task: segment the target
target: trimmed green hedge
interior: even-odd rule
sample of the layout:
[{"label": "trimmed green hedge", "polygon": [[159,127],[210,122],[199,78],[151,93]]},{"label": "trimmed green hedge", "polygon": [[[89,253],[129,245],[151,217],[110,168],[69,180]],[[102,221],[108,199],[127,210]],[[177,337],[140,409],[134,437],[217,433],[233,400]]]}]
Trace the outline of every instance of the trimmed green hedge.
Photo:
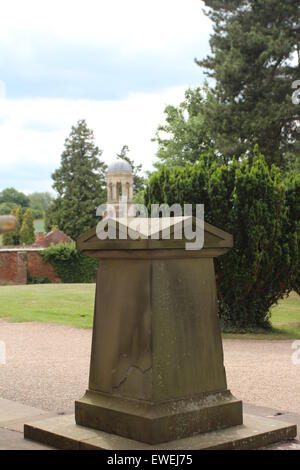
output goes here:
[{"label": "trimmed green hedge", "polygon": [[98,264],[97,260],[88,257],[77,251],[75,243],[58,243],[60,244],[50,246],[41,253],[44,262],[50,262],[56,273],[63,283],[88,283],[95,282],[96,275]]}]

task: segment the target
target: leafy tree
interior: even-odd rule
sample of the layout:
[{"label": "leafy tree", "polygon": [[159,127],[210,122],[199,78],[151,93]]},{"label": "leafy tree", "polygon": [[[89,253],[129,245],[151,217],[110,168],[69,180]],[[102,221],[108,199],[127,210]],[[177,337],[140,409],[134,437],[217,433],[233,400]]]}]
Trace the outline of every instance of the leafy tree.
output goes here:
[{"label": "leafy tree", "polygon": [[149,208],[152,203],[180,203],[205,203],[205,220],[233,234],[234,238],[234,249],[230,250],[226,255],[215,260],[218,285],[219,313],[225,329],[248,329],[260,327],[265,328],[269,327],[270,307],[293,289],[299,292],[300,284],[300,175],[291,175],[288,179],[276,165],[269,168],[264,158],[256,149],[251,159],[233,159],[228,164],[213,162],[208,158],[203,158],[199,163],[182,167],[161,166],[158,172],[151,174],[145,193],[145,202]]},{"label": "leafy tree", "polygon": [[30,202],[28,196],[27,196],[23,193],[18,191],[14,188],[7,188],[0,192],[0,204],[2,203],[6,203],[10,204],[19,205],[25,208],[28,207]]},{"label": "leafy tree", "polygon": [[4,203],[0,203],[0,215],[7,215],[11,213],[12,209],[17,207],[18,206],[14,203],[10,202],[2,202]]},{"label": "leafy tree", "polygon": [[214,147],[214,141],[209,137],[209,132],[205,118],[205,109],[206,104],[205,97],[206,86],[203,91],[199,88],[194,89],[188,89],[185,93],[185,99],[178,107],[169,105],[165,109],[166,123],[158,127],[155,138],[151,140],[157,142],[158,146],[157,156],[160,160],[153,165],[158,169],[161,164],[176,165],[184,165],[187,163],[194,163],[200,160],[202,154],[207,152]]},{"label": "leafy tree", "polygon": [[35,236],[34,221],[31,208],[29,207],[25,212],[23,218],[22,224],[20,230],[19,236],[20,244],[29,245],[33,244],[35,240]]},{"label": "leafy tree", "polygon": [[299,165],[300,146],[299,131],[300,106],[293,105],[291,97],[293,92],[292,84],[300,75],[300,30],[299,26],[300,4],[292,0],[281,2],[277,0],[204,0],[208,15],[213,23],[214,31],[210,40],[211,54],[203,60],[196,61],[214,81],[214,85],[208,94],[204,111],[204,119],[208,126],[210,135],[214,136],[215,146],[221,154],[229,160],[233,154],[239,157],[245,153],[251,158],[252,149],[256,143],[266,157],[268,164],[275,163],[281,166],[289,166],[292,157],[294,164]]},{"label": "leafy tree", "polygon": [[36,219],[45,217],[44,216],[46,211],[53,201],[53,198],[49,192],[34,192],[28,196],[30,201],[30,206],[32,209],[33,217]]},{"label": "leafy tree", "polygon": [[2,237],[2,244],[6,246],[18,246],[20,243],[20,230],[22,225],[23,217],[23,210],[21,206],[16,206],[11,212],[11,214],[15,216],[17,220],[17,229],[13,232],[8,232],[3,234]]},{"label": "leafy tree", "polygon": [[45,214],[42,210],[38,209],[32,209],[32,214],[34,219],[36,220],[43,219],[45,215]]},{"label": "leafy tree", "polygon": [[46,217],[46,229],[50,230],[55,224],[68,235],[74,239],[97,223],[96,212],[96,208],[106,200],[105,181],[105,164],[100,161],[102,151],[95,145],[93,131],[88,128],[85,120],[79,120],[76,126],[73,126],[69,136],[65,141],[65,148],[62,154],[60,167],[53,173],[52,177],[54,182],[53,187],[56,191],[58,195],[57,199],[52,203],[47,212]]}]

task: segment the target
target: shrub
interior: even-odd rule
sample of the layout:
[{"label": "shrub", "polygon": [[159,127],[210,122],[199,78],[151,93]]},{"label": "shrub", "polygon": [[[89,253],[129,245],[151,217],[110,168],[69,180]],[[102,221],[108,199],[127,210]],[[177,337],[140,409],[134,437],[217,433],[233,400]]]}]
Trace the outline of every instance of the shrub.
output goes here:
[{"label": "shrub", "polygon": [[56,245],[52,245],[44,250],[41,255],[45,263],[48,260],[63,283],[89,283],[95,281],[98,264],[97,260],[88,257],[78,252],[74,243],[66,244],[68,243],[60,243]]},{"label": "shrub", "polygon": [[41,276],[37,277],[31,276],[28,270],[27,271],[27,284],[46,284],[51,283],[51,282],[48,277]]},{"label": "shrub", "polygon": [[17,220],[17,227],[15,231],[11,232],[7,232],[3,234],[2,239],[2,244],[5,246],[18,246],[20,243],[20,230],[22,225],[23,219],[23,210],[22,206],[18,206],[14,208],[13,208],[11,212],[11,214],[15,216]]},{"label": "shrub", "polygon": [[10,203],[4,202],[5,203],[0,203],[0,215],[7,215],[11,213],[12,209],[16,208],[18,206],[14,203]]},{"label": "shrub", "polygon": [[44,212],[40,209],[32,209],[32,213],[34,220],[36,220],[43,219],[44,215]]},{"label": "shrub", "polygon": [[145,202],[149,208],[152,203],[181,203],[205,203],[205,220],[212,224],[234,235],[234,249],[230,250],[225,256],[215,259],[218,292],[219,314],[224,329],[270,328],[269,318],[271,306],[294,289],[299,291],[300,281],[300,249],[299,245],[300,235],[300,175],[285,178],[279,169],[273,166],[269,169],[263,156],[256,149],[251,161],[244,159],[240,161],[234,159],[228,164],[213,163],[208,159],[203,159],[197,164],[179,168],[163,167],[151,176],[145,194]]},{"label": "shrub", "polygon": [[22,223],[20,231],[19,238],[21,244],[29,245],[33,244],[35,240],[35,236],[34,221],[31,208],[27,208],[24,214]]}]

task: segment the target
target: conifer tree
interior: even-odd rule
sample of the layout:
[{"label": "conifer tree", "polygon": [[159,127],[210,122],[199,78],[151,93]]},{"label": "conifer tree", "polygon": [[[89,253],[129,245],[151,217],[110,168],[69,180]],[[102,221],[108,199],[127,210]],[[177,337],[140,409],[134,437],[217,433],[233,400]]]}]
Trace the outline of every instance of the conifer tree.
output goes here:
[{"label": "conifer tree", "polygon": [[29,245],[33,244],[35,240],[35,236],[34,221],[32,212],[31,208],[27,208],[25,212],[23,217],[22,226],[21,225],[19,236],[20,244]]},{"label": "conifer tree", "polygon": [[198,64],[205,69],[208,76],[214,79],[206,104],[204,117],[209,129],[209,133],[215,140],[215,145],[218,151],[230,160],[234,154],[238,157],[245,153],[251,157],[254,146],[258,144],[268,163],[274,163],[288,167],[292,159],[297,161],[300,153],[300,138],[299,129],[300,105],[295,105],[292,100],[293,84],[300,76],[300,3],[294,0],[278,1],[274,0],[204,0],[209,18],[212,20],[214,30],[210,40],[211,54],[203,60],[197,60]]},{"label": "conifer tree", "polygon": [[85,120],[80,120],[72,129],[70,135],[65,141],[65,148],[62,154],[60,167],[53,173],[52,177],[54,182],[53,187],[58,194],[57,198],[47,211],[46,218],[46,227],[49,231],[55,224],[68,235],[75,240],[80,234],[97,224],[96,208],[106,200],[105,181],[105,164],[100,159],[102,152],[95,144],[93,131],[88,128]]}]

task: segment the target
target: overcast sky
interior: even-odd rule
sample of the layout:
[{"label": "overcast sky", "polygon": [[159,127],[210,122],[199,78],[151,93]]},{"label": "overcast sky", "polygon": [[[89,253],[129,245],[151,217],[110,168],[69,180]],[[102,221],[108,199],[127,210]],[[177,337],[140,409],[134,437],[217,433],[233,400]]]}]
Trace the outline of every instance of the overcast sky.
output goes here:
[{"label": "overcast sky", "polygon": [[88,124],[94,131],[97,145],[103,150],[103,158],[108,164],[124,144],[129,145],[131,158],[148,170],[154,160],[156,146],[151,140],[159,123],[163,122],[163,110],[167,104],[177,104],[182,100],[186,87],[199,85],[204,81],[201,69],[194,64],[194,57],[203,58],[209,51],[210,22],[202,13],[203,3],[199,0],[25,0],[1,1],[0,35],[0,190],[11,185],[26,192],[51,190],[51,174],[59,164],[64,142],[70,131],[71,126],[81,119],[86,119]]}]

